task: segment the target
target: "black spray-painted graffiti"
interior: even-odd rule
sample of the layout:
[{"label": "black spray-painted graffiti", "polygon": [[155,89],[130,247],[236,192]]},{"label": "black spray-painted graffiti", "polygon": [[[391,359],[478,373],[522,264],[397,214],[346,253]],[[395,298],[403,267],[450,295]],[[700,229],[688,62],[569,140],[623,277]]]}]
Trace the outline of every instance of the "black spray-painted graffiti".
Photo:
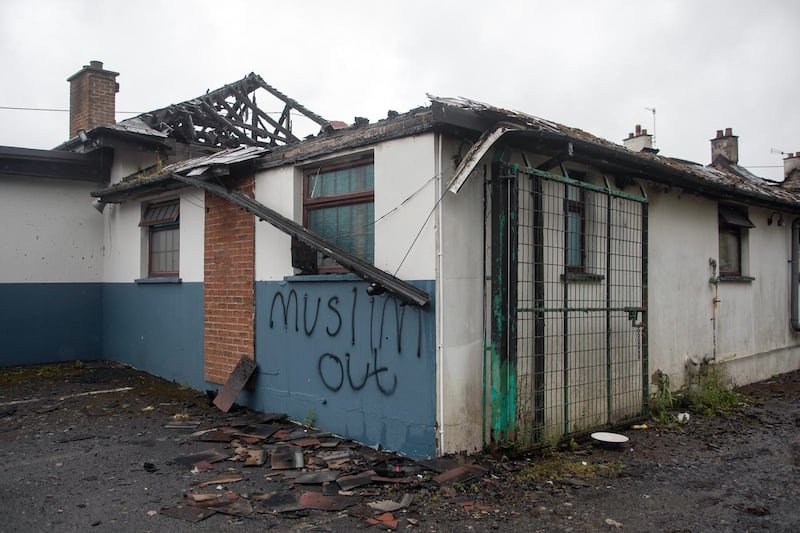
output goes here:
[{"label": "black spray-painted graffiti", "polygon": [[[384,351],[384,339],[388,342],[393,324],[396,343],[396,354],[402,354],[404,332],[406,328],[406,312],[412,312],[417,314],[416,341],[416,356],[421,359],[422,343],[422,313],[418,308],[402,305],[391,296],[369,297],[369,321],[357,321],[358,289],[353,286],[350,307],[350,345],[354,347],[351,351],[364,352],[356,346],[358,329],[368,323],[369,329],[369,350],[371,361],[366,362],[363,372],[358,370],[349,350],[343,356],[328,352],[319,356],[317,363],[318,374],[324,386],[334,392],[340,391],[346,382],[353,391],[361,391],[373,377],[377,390],[387,396],[392,395],[397,387],[397,375],[393,373],[389,376],[389,367],[379,365],[379,352]],[[326,306],[322,309],[322,298],[309,298],[309,294],[304,294],[302,308],[303,333],[308,337],[312,337],[317,329],[322,314],[325,334],[334,339],[341,334],[344,324],[341,308],[343,299],[336,295],[328,297]],[[289,332],[294,318],[293,329],[298,334],[300,330],[300,305],[297,293],[293,288],[286,296],[280,290],[274,294],[270,309],[269,328],[275,328],[276,308],[279,320],[282,314],[284,328]],[[394,322],[387,314],[387,309],[394,317]],[[391,326],[386,328],[387,321]]]}]

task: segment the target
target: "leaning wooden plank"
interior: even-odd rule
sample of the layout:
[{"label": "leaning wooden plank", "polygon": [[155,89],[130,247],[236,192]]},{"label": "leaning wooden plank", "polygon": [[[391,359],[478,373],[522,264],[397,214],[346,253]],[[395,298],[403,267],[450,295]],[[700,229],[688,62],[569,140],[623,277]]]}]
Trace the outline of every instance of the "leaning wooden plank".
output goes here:
[{"label": "leaning wooden plank", "polygon": [[228,412],[233,404],[236,398],[252,374],[256,367],[255,361],[243,355],[229,377],[223,388],[214,400],[214,404],[223,412]]}]

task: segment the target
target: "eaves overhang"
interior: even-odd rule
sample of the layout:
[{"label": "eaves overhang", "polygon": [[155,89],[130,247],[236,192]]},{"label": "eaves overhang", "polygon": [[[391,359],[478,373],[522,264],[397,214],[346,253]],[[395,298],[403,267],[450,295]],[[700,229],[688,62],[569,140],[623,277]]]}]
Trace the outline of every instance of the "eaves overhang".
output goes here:
[{"label": "eaves overhang", "polygon": [[114,154],[106,150],[98,150],[89,154],[77,153],[62,151],[0,146],[0,174],[94,182],[100,183],[105,182],[109,179],[111,165]]},{"label": "eaves overhang", "polygon": [[800,210],[800,194],[753,175],[741,167],[718,162],[708,167],[689,162],[645,152],[633,152],[624,147],[580,130],[518,112],[496,108],[482,103],[460,98],[442,98],[431,96],[434,121],[438,125],[448,125],[482,135],[475,142],[448,184],[452,191],[457,191],[469,177],[473,166],[469,161],[487,153],[492,146],[509,146],[553,156],[568,153],[570,160],[586,164],[607,172],[676,187],[711,197],[794,211]]}]

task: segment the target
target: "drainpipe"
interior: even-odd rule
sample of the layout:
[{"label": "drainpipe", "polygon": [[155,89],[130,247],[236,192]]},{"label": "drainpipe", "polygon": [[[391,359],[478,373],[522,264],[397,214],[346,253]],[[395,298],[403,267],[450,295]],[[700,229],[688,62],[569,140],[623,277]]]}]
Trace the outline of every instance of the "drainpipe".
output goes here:
[{"label": "drainpipe", "polygon": [[717,261],[713,258],[709,258],[709,265],[712,271],[712,275],[708,282],[714,286],[714,296],[712,300],[712,355],[711,360],[715,362],[717,352],[716,329],[717,323],[717,308],[720,301],[718,297],[719,277],[717,274]]},{"label": "drainpipe", "polygon": [[800,282],[800,218],[796,218],[792,223],[791,236],[792,241],[791,246],[791,276],[790,280],[791,285],[790,289],[791,299],[791,327],[794,332],[800,332],[800,318],[798,315],[798,282]]}]

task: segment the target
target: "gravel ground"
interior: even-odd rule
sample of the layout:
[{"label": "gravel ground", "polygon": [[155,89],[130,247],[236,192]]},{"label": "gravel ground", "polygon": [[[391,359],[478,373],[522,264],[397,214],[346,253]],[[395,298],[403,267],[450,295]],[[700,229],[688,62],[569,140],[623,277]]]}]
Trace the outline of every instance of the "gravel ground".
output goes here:
[{"label": "gravel ground", "polygon": [[[351,490],[360,503],[338,512],[308,509],[279,513],[261,500],[276,495],[319,494],[323,486],[292,486],[290,473],[270,471],[269,465],[248,468],[230,461],[217,462],[211,472],[198,474],[173,460],[180,456],[214,448],[232,454],[231,444],[200,442],[194,431],[230,425],[232,421],[257,414],[242,409],[226,416],[210,405],[205,395],[122,365],[96,362],[0,369],[0,531],[351,531],[355,529],[441,531],[614,531],[800,531],[800,372],[785,374],[740,390],[743,405],[724,416],[705,418],[693,416],[687,424],[650,425],[648,429],[624,431],[631,441],[619,449],[603,449],[581,441],[569,449],[526,457],[459,457],[433,464],[421,464],[344,442],[331,450],[350,450],[352,457],[342,469],[394,468],[405,482],[376,482]],[[236,498],[237,504],[196,523],[165,515],[161,509],[174,507],[186,493],[205,492]],[[375,525],[369,524],[382,514],[366,505],[370,502],[399,499],[405,494],[414,495],[411,503]],[[436,471],[471,462],[475,477],[458,482],[435,482]],[[197,483],[212,476],[235,472],[244,475],[241,481],[213,484],[201,491]],[[167,429],[166,423],[198,421],[196,429]],[[321,448],[305,447],[305,463],[313,466]],[[253,444],[269,453],[275,450],[274,439]]]}]

